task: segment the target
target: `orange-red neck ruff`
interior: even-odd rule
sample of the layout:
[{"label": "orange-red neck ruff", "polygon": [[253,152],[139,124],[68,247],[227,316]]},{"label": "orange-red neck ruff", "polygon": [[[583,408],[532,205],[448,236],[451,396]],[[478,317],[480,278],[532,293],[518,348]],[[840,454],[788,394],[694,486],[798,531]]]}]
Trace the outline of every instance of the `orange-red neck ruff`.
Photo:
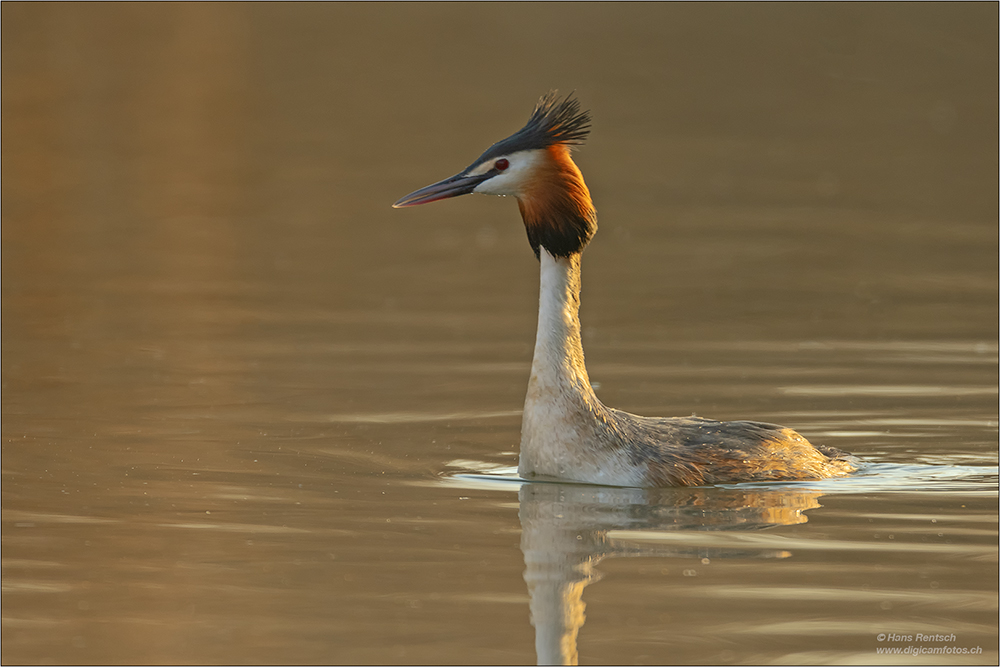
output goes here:
[{"label": "orange-red neck ruff", "polygon": [[542,160],[532,181],[517,198],[529,240],[537,258],[540,245],[556,257],[565,257],[581,252],[597,230],[596,212],[582,174],[571,158],[568,147],[556,144],[545,148],[548,159]]}]

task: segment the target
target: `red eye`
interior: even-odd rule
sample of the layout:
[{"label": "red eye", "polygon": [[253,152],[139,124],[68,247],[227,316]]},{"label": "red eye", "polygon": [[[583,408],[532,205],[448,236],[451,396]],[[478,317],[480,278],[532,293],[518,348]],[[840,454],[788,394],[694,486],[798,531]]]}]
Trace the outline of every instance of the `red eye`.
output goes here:
[{"label": "red eye", "polygon": [[502,171],[506,170],[509,166],[509,162],[506,158],[501,158],[495,162],[494,167],[497,171]]}]

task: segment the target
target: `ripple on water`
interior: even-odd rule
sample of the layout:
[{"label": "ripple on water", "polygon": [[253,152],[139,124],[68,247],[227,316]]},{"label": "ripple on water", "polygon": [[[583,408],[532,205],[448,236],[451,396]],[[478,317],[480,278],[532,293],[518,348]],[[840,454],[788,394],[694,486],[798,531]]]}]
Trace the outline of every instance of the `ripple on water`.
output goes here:
[{"label": "ripple on water", "polygon": [[[769,482],[752,482],[714,485],[719,488],[775,490],[788,489],[818,491],[826,495],[907,492],[965,494],[970,495],[996,495],[998,484],[998,466],[948,465],[905,465],[882,463],[866,463],[858,472],[844,477],[816,480]],[[471,460],[454,460],[446,464],[449,468],[459,468],[465,471],[444,474],[435,481],[436,485],[515,491],[521,483],[548,483],[587,486],[579,483],[561,480],[525,480],[518,476],[516,467]]]}]

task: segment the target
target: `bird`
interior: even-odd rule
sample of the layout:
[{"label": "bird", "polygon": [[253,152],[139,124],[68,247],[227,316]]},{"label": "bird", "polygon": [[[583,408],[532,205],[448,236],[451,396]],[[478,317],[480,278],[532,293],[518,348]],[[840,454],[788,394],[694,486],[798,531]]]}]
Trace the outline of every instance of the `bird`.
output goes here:
[{"label": "bird", "polygon": [[828,446],[814,445],[791,428],[755,421],[717,421],[696,416],[660,418],[640,416],[605,406],[596,396],[585,365],[579,318],[582,252],[597,232],[596,210],[581,171],[571,157],[571,150],[584,143],[591,130],[591,116],[572,93],[562,99],[555,90],[540,98],[523,128],[491,146],[460,173],[407,194],[392,205],[400,209],[473,193],[515,197],[528,238],[540,266],[540,291],[537,333],[522,420],[518,474],[523,480],[544,479],[624,487],[661,487],[820,479],[846,475],[857,470],[860,461],[848,453]]}]

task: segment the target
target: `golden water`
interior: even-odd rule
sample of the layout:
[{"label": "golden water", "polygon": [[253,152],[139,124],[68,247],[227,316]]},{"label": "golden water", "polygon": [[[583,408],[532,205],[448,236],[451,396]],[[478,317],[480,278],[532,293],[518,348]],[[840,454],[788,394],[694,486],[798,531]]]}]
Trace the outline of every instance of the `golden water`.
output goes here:
[{"label": "golden water", "polygon": [[[976,662],[997,661],[997,5],[397,4],[2,4],[3,656],[4,663],[519,663],[578,658],[583,663]],[[854,478],[811,484],[641,491],[511,481],[534,332],[538,271],[512,201],[475,196],[394,212],[397,197],[464,168],[488,145],[521,127],[537,97],[551,88],[574,90],[594,115],[593,138],[576,154],[598,206],[601,230],[584,257],[583,328],[590,372],[605,403],[637,413],[773,421],[862,456],[870,465]],[[879,655],[911,646],[976,649],[982,653]],[[947,641],[894,639],[918,634],[956,635]]]}]

